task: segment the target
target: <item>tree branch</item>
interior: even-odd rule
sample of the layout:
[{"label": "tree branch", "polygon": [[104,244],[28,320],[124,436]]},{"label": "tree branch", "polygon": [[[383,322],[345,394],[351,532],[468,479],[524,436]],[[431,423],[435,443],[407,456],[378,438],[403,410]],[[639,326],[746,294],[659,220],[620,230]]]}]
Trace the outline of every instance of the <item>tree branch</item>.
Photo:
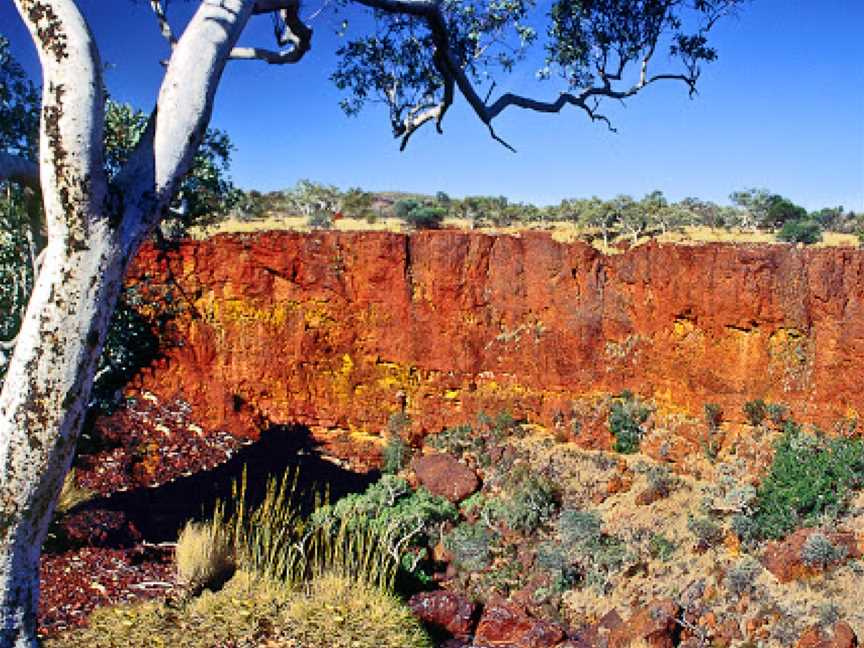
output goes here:
[{"label": "tree branch", "polygon": [[253,15],[259,15],[287,9],[292,6],[298,6],[298,0],[257,0],[253,8]]},{"label": "tree branch", "polygon": [[225,65],[256,5],[252,0],[221,0],[201,3],[178,41],[167,64],[156,107],[136,148],[115,181],[117,199],[123,201],[122,241],[126,250],[133,251],[155,226],[167,210],[179,180],[188,170],[209,123],[214,97]]},{"label": "tree branch", "polygon": [[104,95],[101,64],[93,37],[75,2],[71,0],[61,0],[39,4],[39,11],[35,11],[28,0],[15,0],[19,11],[32,36],[42,65],[43,81],[39,163],[44,206],[49,241],[70,241],[85,244],[94,221],[107,217],[104,210],[107,182],[103,161]]},{"label": "tree branch", "polygon": [[172,51],[177,44],[177,40],[173,33],[172,29],[166,15],[162,0],[150,0],[150,4],[158,23],[160,32],[167,41]]},{"label": "tree branch", "polygon": [[7,180],[17,183],[35,190],[39,190],[39,167],[37,163],[26,158],[11,155],[7,153],[0,151],[0,182]]},{"label": "tree branch", "polygon": [[434,58],[435,64],[445,79],[443,100],[438,104],[412,114],[394,131],[396,137],[402,136],[400,150],[404,151],[412,134],[423,125],[431,120],[435,120],[436,129],[439,134],[443,133],[442,122],[447,111],[452,104],[454,96],[454,81],[452,76],[447,74],[447,67],[437,50]]},{"label": "tree branch", "polygon": [[297,63],[311,48],[312,30],[299,18],[299,3],[295,2],[271,2],[267,5],[284,5],[279,8],[279,15],[285,24],[284,29],[277,30],[276,37],[278,46],[291,45],[288,50],[274,51],[268,49],[247,47],[239,48],[235,47],[230,54],[230,60],[260,60],[270,64],[279,65]]}]

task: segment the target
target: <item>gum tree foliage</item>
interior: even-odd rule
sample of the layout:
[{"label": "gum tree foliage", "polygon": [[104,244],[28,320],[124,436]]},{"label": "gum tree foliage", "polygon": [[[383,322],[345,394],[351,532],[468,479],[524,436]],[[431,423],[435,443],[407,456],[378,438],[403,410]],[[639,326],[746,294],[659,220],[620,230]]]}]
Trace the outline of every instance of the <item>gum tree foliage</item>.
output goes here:
[{"label": "gum tree foliage", "polygon": [[[8,181],[0,182],[0,381],[21,322],[21,318],[32,288],[33,270],[40,241],[40,230],[38,218],[37,182],[17,182],[26,179],[10,173]],[[35,160],[38,138],[39,116],[37,90],[20,66],[11,55],[8,40],[0,34],[0,166],[6,159]]]},{"label": "gum tree foliage", "polygon": [[[193,158],[191,167],[180,183],[171,204],[170,216],[174,222],[172,230],[177,233],[184,233],[187,227],[212,225],[242,203],[244,193],[234,185],[230,176],[231,155],[235,148],[227,133],[218,129],[208,128]],[[149,115],[127,103],[120,103],[109,99],[106,103],[105,126],[105,166],[110,179],[117,175],[128,161],[145,131]]]},{"label": "gum tree foliage", "polygon": [[[192,17],[176,35],[166,0],[149,0],[157,26],[167,41],[163,80],[142,134],[117,169],[105,168],[106,95],[99,47],[76,0],[12,0],[36,47],[43,74],[38,161],[12,145],[0,155],[0,179],[40,188],[47,243],[9,365],[0,401],[0,646],[35,646],[39,553],[61,484],[70,464],[85,415],[112,313],[118,301],[126,268],[142,243],[171,212],[172,204],[204,141],[224,67],[233,61],[262,61],[274,65],[299,63],[312,45],[312,29],[304,21],[299,0],[197,0]],[[371,31],[347,36],[333,79],[347,94],[342,106],[352,114],[372,100],[387,105],[393,132],[405,145],[413,132],[429,123],[439,130],[458,91],[495,140],[505,143],[492,127],[496,118],[511,107],[549,113],[576,107],[593,120],[610,123],[601,111],[604,100],[624,101],[660,81],[678,82],[694,93],[702,65],[717,57],[707,38],[712,27],[743,0],[559,0],[538,6],[527,0],[344,0],[326,7],[343,12],[357,6],[372,13]],[[525,62],[529,47],[537,47],[543,60],[540,77],[556,84],[543,98],[496,92],[493,77]],[[260,18],[273,21],[275,48],[237,46],[247,24]]]},{"label": "gum tree foliage", "polygon": [[[39,255],[45,243],[43,232],[44,219],[36,192],[6,180],[2,185],[0,200],[0,385],[5,374],[9,351],[13,348],[33,283]],[[233,146],[227,134],[215,129],[209,129],[172,203],[170,219],[173,233],[182,233],[189,225],[207,225],[228,213],[241,199],[242,193],[230,180],[230,157]],[[157,351],[157,337],[151,329],[151,323],[139,314],[135,304],[139,297],[124,292],[118,304],[97,370],[93,402],[103,410],[112,407],[114,395]],[[38,126],[38,96],[34,87],[9,52],[7,41],[0,36],[0,74],[3,80],[0,113],[0,138],[6,151],[15,149],[20,154],[35,155]],[[105,169],[110,178],[116,175],[128,160],[146,127],[148,117],[144,112],[109,99],[105,108]]]}]

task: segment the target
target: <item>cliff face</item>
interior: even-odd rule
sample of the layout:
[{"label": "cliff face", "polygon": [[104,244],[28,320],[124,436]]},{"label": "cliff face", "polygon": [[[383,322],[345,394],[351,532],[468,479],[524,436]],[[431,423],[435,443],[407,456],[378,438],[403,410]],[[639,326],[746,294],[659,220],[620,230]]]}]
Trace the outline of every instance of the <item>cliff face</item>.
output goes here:
[{"label": "cliff face", "polygon": [[[539,232],[513,237],[440,230],[409,235],[393,233],[269,233],[251,236],[225,235],[202,242],[190,242],[167,254],[144,248],[130,273],[130,284],[159,292],[167,285],[176,299],[175,342],[160,361],[140,375],[131,391],[150,392],[161,400],[185,399],[199,426],[253,436],[262,425],[297,422],[318,429],[349,429],[356,437],[381,431],[391,413],[405,409],[417,435],[504,409],[543,425],[570,431],[603,419],[595,405],[606,395],[628,389],[656,403],[658,415],[680,421],[701,420],[705,402],[720,404],[727,422],[743,421],[742,404],[756,398],[788,404],[796,419],[828,426],[840,418],[856,418],[864,408],[864,252],[845,248],[801,249],[788,246],[646,246],[608,257],[584,244],[562,244]],[[602,445],[609,441],[598,431],[584,443]]]}]

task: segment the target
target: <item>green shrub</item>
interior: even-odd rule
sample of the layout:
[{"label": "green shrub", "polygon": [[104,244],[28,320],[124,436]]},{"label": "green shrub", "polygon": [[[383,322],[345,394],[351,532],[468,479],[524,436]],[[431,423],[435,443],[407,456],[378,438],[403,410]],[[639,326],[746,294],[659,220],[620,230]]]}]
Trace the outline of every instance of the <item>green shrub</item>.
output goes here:
[{"label": "green shrub", "polygon": [[449,428],[429,438],[428,444],[437,449],[450,454],[458,458],[462,458],[467,454],[473,455],[481,466],[485,467],[489,465],[489,449],[496,444],[500,444],[508,438],[524,436],[525,432],[521,424],[517,421],[507,412],[501,412],[493,418],[482,413],[478,415],[475,426],[465,424]]},{"label": "green shrub", "polygon": [[459,458],[463,457],[465,453],[477,447],[477,438],[471,425],[466,424],[447,428],[435,435],[428,438],[427,442],[430,446]]},{"label": "green shrub", "polygon": [[766,406],[767,416],[775,426],[783,426],[788,422],[789,416],[789,407],[782,403],[771,403]]},{"label": "green shrub", "polygon": [[762,535],[758,525],[752,513],[748,512],[743,512],[733,515],[730,524],[731,529],[745,547],[751,548],[757,544]]},{"label": "green shrub", "polygon": [[641,463],[636,466],[636,470],[644,474],[647,480],[649,489],[662,497],[666,497],[680,484],[680,479],[674,475],[668,467],[664,465],[648,464]]},{"label": "green shrub", "polygon": [[632,560],[633,556],[627,544],[620,538],[603,534],[598,540],[583,547],[583,553],[581,563],[585,571],[585,584],[594,588],[599,592],[604,593],[608,591],[611,577],[622,570],[628,562]]},{"label": "green shrub", "polygon": [[550,573],[551,577],[551,588],[554,593],[561,593],[576,586],[581,581],[581,573],[568,554],[567,550],[557,543],[548,542],[540,544],[536,553],[536,563],[539,568]]},{"label": "green shrub", "polygon": [[412,452],[410,446],[401,438],[397,436],[390,436],[382,451],[382,472],[389,474],[395,474],[402,470],[411,461]]},{"label": "green shrub", "polygon": [[404,219],[407,223],[417,229],[438,229],[441,225],[447,213],[446,209],[439,207],[424,205],[410,211]]},{"label": "green shrub", "polygon": [[410,430],[411,422],[410,417],[403,412],[399,411],[393,413],[388,417],[387,426],[387,433],[392,436],[400,436]]},{"label": "green shrub", "polygon": [[511,494],[502,511],[503,521],[511,530],[524,533],[533,531],[550,520],[557,507],[557,490],[549,480],[539,476],[532,475],[520,480],[508,487]]},{"label": "green shrub", "polygon": [[602,521],[596,512],[566,509],[560,513],[558,524],[559,535],[565,545],[588,544],[597,542],[602,535]]},{"label": "green shrub", "polygon": [[806,209],[793,203],[789,200],[778,195],[773,195],[769,200],[765,217],[765,224],[775,227],[795,222],[801,222],[807,219],[808,215]]},{"label": "green shrub", "polygon": [[653,534],[649,541],[649,551],[651,556],[664,562],[670,560],[677,548],[674,542],[661,534]]},{"label": "green shrub", "polygon": [[624,391],[613,403],[610,411],[609,420],[610,430],[615,438],[613,449],[618,452],[625,454],[631,454],[638,451],[644,431],[642,427],[650,414],[650,409],[629,391]]},{"label": "green shrub", "polygon": [[704,405],[704,414],[707,427],[707,432],[701,442],[702,447],[705,454],[712,463],[717,460],[722,443],[722,434],[720,428],[722,422],[723,412],[720,406],[714,403],[708,403]]},{"label": "green shrub", "polygon": [[559,515],[558,530],[566,555],[573,564],[578,564],[584,577],[584,584],[594,588],[602,593],[608,589],[610,576],[621,570],[632,557],[631,553],[624,541],[617,537],[604,534],[602,530],[602,522],[598,514],[593,512],[568,509]]},{"label": "green shrub", "polygon": [[456,566],[467,571],[480,571],[488,567],[492,559],[491,547],[494,537],[491,531],[480,525],[461,523],[445,536],[444,541],[445,548],[452,554]]},{"label": "green shrub", "polygon": [[756,426],[760,426],[768,415],[768,407],[764,401],[760,399],[756,400],[752,400],[745,403],[743,410],[746,418],[751,425]]},{"label": "green shrub", "polygon": [[362,494],[348,495],[332,505],[321,507],[311,517],[313,524],[320,526],[331,524],[337,520],[346,520],[349,525],[366,521],[387,536],[391,545],[398,546],[422,548],[433,538],[443,523],[458,520],[458,511],[454,505],[444,498],[433,495],[422,486],[413,492],[405,480],[391,475],[385,475]]},{"label": "green shrub", "polygon": [[395,206],[396,215],[410,225],[418,229],[438,229],[447,213],[447,209],[433,204],[422,203],[413,199],[406,199],[398,202]]},{"label": "green shrub", "polygon": [[787,423],[783,435],[775,445],[775,454],[769,471],[758,488],[754,519],[760,537],[779,538],[802,526],[815,526],[824,516],[836,517],[844,508],[852,491],[859,489],[864,485],[864,440],[839,437],[830,440],[822,435],[807,435],[795,423]]},{"label": "green shrub", "polygon": [[722,408],[717,403],[708,403],[704,405],[704,410],[705,420],[708,427],[713,430],[719,429],[722,422],[723,414]]},{"label": "green shrub", "polygon": [[779,239],[786,242],[795,243],[813,244],[822,241],[822,229],[818,222],[810,219],[798,219],[785,222],[777,235]]},{"label": "green shrub", "polygon": [[333,227],[333,221],[332,214],[321,211],[316,211],[313,215],[308,218],[307,223],[308,226],[313,229],[328,229]]}]

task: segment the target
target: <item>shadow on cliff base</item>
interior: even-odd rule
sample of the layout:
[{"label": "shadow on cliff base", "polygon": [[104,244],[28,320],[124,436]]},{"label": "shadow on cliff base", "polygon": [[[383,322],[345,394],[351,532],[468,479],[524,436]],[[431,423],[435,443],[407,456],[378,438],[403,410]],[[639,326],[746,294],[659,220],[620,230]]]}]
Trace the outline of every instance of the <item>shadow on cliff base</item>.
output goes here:
[{"label": "shadow on cliff base", "polygon": [[282,476],[288,470],[298,474],[294,500],[304,514],[309,513],[314,505],[316,493],[328,493],[331,502],[349,493],[363,490],[379,476],[377,472],[357,473],[346,469],[321,456],[308,427],[296,425],[272,425],[261,433],[259,440],[241,449],[226,462],[212,469],[176,479],[157,487],[135,489],[90,501],[78,511],[93,509],[122,512],[148,542],[175,541],[186,520],[207,518],[211,515],[216,501],[230,498],[233,483],[240,482],[245,467],[247,487],[247,503],[253,505],[262,500],[268,478]]}]

